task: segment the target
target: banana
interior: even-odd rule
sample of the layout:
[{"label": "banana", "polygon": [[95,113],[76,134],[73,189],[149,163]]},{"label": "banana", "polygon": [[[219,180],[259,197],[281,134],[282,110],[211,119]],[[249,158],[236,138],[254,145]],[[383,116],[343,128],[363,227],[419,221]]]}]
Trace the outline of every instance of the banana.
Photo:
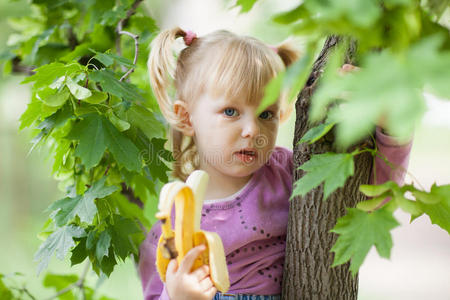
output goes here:
[{"label": "banana", "polygon": [[[195,270],[203,265],[208,265],[210,270],[210,277],[216,288],[222,293],[227,292],[230,286],[228,272],[225,257],[224,248],[220,237],[217,233],[204,231],[200,229],[200,222],[203,199],[205,193],[209,178],[208,174],[204,171],[200,170],[196,170],[187,178],[186,183],[179,181],[172,182],[165,184],[161,190],[158,208],[159,212],[155,215],[161,221],[162,233],[158,243],[156,263],[157,269],[162,281],[165,282],[166,270],[170,259],[176,258],[179,264],[190,249],[198,245],[202,244],[206,245],[206,249],[195,261],[191,271]],[[175,230],[173,230],[171,222],[171,210],[175,202]]]}]

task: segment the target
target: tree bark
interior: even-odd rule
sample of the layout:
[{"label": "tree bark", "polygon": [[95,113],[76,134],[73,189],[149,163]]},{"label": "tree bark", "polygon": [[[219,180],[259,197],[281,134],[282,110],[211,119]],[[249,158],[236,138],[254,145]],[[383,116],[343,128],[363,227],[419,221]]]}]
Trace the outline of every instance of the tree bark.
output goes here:
[{"label": "tree bark", "polygon": [[[355,174],[346,182],[345,186],[333,192],[325,203],[322,199],[323,195],[323,184],[303,197],[295,197],[290,204],[290,208],[287,234],[286,253],[282,289],[282,299],[316,299],[320,300],[329,299],[357,299],[358,289],[358,276],[352,277],[349,271],[349,263],[331,269],[334,255],[330,250],[336,241],[337,235],[329,232],[335,225],[338,218],[346,214],[345,207],[353,207],[359,202],[364,200],[364,195],[358,191],[359,184],[368,184],[372,167],[372,158],[370,154],[364,153],[355,158]],[[310,155],[333,151],[334,134],[331,132],[314,144],[296,144],[309,128],[308,119],[308,113],[311,96],[315,89],[316,84],[326,64],[329,54],[340,38],[332,35],[326,41],[321,53],[315,62],[310,77],[298,96],[296,104],[296,120],[294,142],[294,166],[293,183],[304,175],[304,171],[296,169],[310,159]],[[346,63],[351,63],[355,46],[351,48],[346,57]]]}]

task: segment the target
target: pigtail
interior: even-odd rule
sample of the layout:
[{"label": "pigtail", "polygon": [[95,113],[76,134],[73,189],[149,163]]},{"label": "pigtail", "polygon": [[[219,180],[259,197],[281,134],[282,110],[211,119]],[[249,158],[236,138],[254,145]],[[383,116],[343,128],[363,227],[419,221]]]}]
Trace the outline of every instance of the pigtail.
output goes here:
[{"label": "pigtail", "polygon": [[[287,40],[275,47],[275,50],[283,62],[286,68],[290,66],[299,59],[300,55],[300,51],[294,46],[291,40]],[[287,99],[288,91],[282,91],[282,96],[281,94],[282,99],[280,119],[280,123],[284,123],[289,117],[293,111],[295,105],[295,101],[289,101],[292,99]]]},{"label": "pigtail", "polygon": [[170,124],[175,125],[178,123],[175,115],[172,109],[172,102],[167,92],[174,77],[176,63],[172,48],[177,38],[185,35],[185,32],[178,27],[161,32],[151,43],[151,49],[147,64],[149,75],[150,83],[161,111],[163,115]]},{"label": "pigtail", "polygon": [[[186,45],[190,45],[196,37],[191,31],[184,31],[178,27],[172,29],[163,31],[151,42],[151,49],[147,64],[151,86],[162,113],[171,126],[170,127],[169,138],[174,159],[172,176],[185,181],[188,175],[192,172],[192,168],[188,168],[193,164],[193,156],[195,156],[195,145],[193,139],[185,136],[181,131],[177,130],[179,126],[179,118],[173,111],[173,104],[168,92],[171,88],[172,83],[175,77],[176,60],[172,49],[177,38],[183,37]],[[189,143],[184,142],[187,138]]]},{"label": "pigtail", "polygon": [[286,68],[287,67],[291,65],[300,58],[300,53],[298,49],[296,49],[290,40],[287,40],[282,43],[276,47],[276,51],[282,60]]}]

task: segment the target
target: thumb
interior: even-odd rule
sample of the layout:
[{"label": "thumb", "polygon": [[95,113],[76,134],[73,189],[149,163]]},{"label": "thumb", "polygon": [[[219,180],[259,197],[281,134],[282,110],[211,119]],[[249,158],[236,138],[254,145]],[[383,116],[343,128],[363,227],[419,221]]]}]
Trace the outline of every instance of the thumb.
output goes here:
[{"label": "thumb", "polygon": [[195,247],[188,251],[188,252],[180,264],[179,270],[180,272],[189,273],[195,261],[200,254],[202,252],[206,249],[206,245],[200,245]]},{"label": "thumb", "polygon": [[175,259],[171,259],[167,267],[167,269],[166,273],[171,274],[171,275],[175,273],[177,271],[178,265],[177,260]]}]

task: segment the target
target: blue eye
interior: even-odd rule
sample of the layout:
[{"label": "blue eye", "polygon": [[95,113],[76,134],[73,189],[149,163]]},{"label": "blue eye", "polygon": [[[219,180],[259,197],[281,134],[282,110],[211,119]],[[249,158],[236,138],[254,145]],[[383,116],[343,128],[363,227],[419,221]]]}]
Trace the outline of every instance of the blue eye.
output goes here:
[{"label": "blue eye", "polygon": [[273,113],[270,111],[264,111],[264,112],[260,114],[260,116],[262,119],[269,120],[273,118]]},{"label": "blue eye", "polygon": [[224,111],[225,115],[230,117],[235,115],[234,114],[235,112],[237,115],[237,111],[233,108],[226,108]]}]

